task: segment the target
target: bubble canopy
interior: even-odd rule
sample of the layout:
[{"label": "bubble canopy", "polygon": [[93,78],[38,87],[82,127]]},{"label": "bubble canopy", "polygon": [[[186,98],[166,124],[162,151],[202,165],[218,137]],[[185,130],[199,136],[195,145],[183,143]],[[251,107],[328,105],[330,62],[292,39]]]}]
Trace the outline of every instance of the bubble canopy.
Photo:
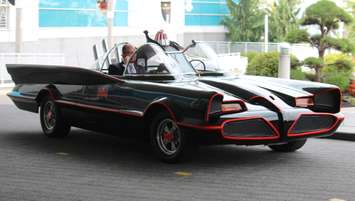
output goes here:
[{"label": "bubble canopy", "polygon": [[139,48],[136,51],[131,57],[129,63],[126,67],[124,74],[124,76],[173,76],[175,77],[189,74],[190,75],[196,75],[196,72],[191,65],[187,60],[183,53],[178,51],[166,51],[162,49],[162,47],[152,43],[147,44],[143,45]]}]

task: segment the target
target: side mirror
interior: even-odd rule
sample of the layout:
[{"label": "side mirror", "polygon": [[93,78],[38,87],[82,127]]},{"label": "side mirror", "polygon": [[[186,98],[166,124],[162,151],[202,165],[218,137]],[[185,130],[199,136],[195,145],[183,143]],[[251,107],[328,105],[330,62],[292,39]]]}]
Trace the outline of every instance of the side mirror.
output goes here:
[{"label": "side mirror", "polygon": [[193,68],[198,71],[206,71],[206,66],[204,62],[201,60],[196,59],[189,61]]}]

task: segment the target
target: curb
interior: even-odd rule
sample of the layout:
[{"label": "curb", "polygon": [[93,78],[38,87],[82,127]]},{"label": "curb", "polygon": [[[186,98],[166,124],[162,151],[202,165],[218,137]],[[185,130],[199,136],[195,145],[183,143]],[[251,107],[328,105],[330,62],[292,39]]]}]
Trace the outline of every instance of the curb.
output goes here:
[{"label": "curb", "polygon": [[340,140],[352,141],[355,141],[355,133],[347,133],[341,132],[337,132],[333,135],[326,138]]}]

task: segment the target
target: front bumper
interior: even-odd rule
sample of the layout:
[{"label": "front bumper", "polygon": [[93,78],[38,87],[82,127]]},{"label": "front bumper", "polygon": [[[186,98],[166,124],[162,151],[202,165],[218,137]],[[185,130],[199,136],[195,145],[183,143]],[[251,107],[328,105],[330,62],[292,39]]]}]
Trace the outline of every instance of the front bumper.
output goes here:
[{"label": "front bumper", "polygon": [[340,113],[335,114],[327,113],[318,113],[304,112],[298,114],[294,121],[287,121],[281,122],[273,117],[269,118],[262,116],[242,117],[226,119],[222,119],[219,125],[207,125],[203,126],[197,125],[179,124],[183,127],[192,129],[197,131],[193,133],[199,133],[198,138],[204,138],[214,136],[213,140],[217,143],[246,144],[244,145],[257,144],[269,144],[280,143],[304,138],[326,136],[333,134],[340,125],[344,119],[344,115]]},{"label": "front bumper", "polygon": [[299,114],[295,120],[288,129],[287,132],[287,136],[290,137],[303,137],[316,135],[329,134],[334,133],[343,121],[344,119],[344,115],[340,113],[335,114],[325,113],[301,113],[303,114]]}]

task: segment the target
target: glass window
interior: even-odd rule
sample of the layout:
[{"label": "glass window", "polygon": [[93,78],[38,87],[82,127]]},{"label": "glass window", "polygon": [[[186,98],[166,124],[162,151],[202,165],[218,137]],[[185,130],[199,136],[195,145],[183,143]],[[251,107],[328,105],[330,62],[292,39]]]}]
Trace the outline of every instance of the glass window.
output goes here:
[{"label": "glass window", "polygon": [[130,61],[125,70],[125,75],[176,75],[191,74],[195,74],[195,72],[191,65],[189,64],[184,55],[180,52],[172,52],[166,54],[162,48],[154,44],[146,44],[139,48],[135,53],[130,59]]}]

